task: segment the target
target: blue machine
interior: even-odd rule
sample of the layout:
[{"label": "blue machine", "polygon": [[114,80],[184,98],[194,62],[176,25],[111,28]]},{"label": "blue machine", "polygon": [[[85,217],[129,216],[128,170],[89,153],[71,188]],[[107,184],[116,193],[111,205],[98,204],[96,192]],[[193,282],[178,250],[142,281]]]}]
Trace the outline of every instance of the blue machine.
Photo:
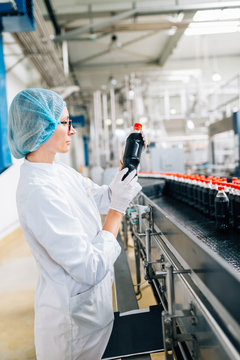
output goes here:
[{"label": "blue machine", "polygon": [[3,46],[2,37],[0,33],[0,97],[1,101],[0,112],[0,173],[1,173],[11,165],[11,158],[10,151],[8,146],[7,137],[8,139],[7,132],[7,122],[8,120],[7,115],[7,111],[6,88],[6,83],[5,68],[3,56]]},{"label": "blue machine", "polygon": [[[75,116],[70,115],[70,120],[71,118],[73,127],[80,127],[78,126],[84,127],[85,125],[85,116],[82,114]],[[89,151],[88,149],[89,137],[85,136],[83,136],[84,149],[85,165],[85,166],[89,166]]]},{"label": "blue machine", "polygon": [[0,174],[5,170],[12,164],[11,160],[11,156],[8,144],[7,128],[8,118],[8,113],[6,91],[6,73],[4,61],[3,44],[2,36],[2,32],[13,32],[30,31],[34,30],[33,0],[12,0],[0,3],[0,97],[1,101],[0,112]]},{"label": "blue machine", "polygon": [[23,32],[30,31],[34,30],[34,23],[33,4],[32,0],[13,0],[0,3],[0,32]]},{"label": "blue machine", "polygon": [[84,146],[85,162],[85,166],[89,166],[89,151],[88,149],[89,137],[84,136],[83,138]]},{"label": "blue machine", "polygon": [[73,127],[77,127],[80,126],[84,127],[85,125],[85,116],[83,114],[79,114],[81,115],[75,116],[70,115],[70,120],[71,118],[72,122]]}]

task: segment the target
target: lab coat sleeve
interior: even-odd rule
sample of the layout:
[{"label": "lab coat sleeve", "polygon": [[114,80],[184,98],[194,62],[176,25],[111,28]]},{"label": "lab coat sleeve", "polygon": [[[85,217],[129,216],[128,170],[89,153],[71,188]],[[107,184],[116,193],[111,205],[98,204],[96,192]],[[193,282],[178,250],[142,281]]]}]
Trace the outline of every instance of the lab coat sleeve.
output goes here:
[{"label": "lab coat sleeve", "polygon": [[108,185],[104,185],[100,186],[95,183],[90,179],[85,177],[83,177],[83,184],[86,190],[91,192],[93,195],[96,204],[101,215],[102,214],[107,214],[109,210],[110,206],[112,193]]},{"label": "lab coat sleeve", "polygon": [[[90,228],[88,235],[83,229],[80,220],[72,215],[71,208],[62,198],[62,194],[58,194],[56,190],[52,189],[41,187],[31,193],[26,204],[26,219],[27,225],[37,241],[43,246],[49,256],[67,272],[76,281],[80,283],[93,286],[103,279],[106,274],[112,267],[120,252],[120,247],[113,234],[107,231],[100,230],[93,239]],[[90,243],[89,237],[92,239]]]}]

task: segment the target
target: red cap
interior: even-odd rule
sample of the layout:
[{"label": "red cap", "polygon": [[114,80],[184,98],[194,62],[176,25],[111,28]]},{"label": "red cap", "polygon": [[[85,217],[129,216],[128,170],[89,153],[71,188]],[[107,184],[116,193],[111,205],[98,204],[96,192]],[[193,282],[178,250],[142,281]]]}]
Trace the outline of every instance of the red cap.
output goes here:
[{"label": "red cap", "polygon": [[218,189],[219,191],[224,190],[224,186],[220,186],[222,185],[218,186]]},{"label": "red cap", "polygon": [[136,131],[142,130],[142,124],[138,123],[135,123],[134,126],[134,130],[138,130]]}]

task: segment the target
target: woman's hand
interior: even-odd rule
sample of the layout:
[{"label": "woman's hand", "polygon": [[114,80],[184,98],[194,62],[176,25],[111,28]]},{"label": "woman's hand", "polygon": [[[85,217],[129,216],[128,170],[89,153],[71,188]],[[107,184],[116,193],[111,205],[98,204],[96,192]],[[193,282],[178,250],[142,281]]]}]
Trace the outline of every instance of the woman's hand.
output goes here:
[{"label": "woman's hand", "polygon": [[137,181],[136,170],[131,171],[126,177],[122,180],[124,176],[128,172],[128,168],[126,168],[117,173],[115,177],[109,186],[111,190],[112,194],[110,208],[124,214],[129,204],[142,188],[140,184]]}]

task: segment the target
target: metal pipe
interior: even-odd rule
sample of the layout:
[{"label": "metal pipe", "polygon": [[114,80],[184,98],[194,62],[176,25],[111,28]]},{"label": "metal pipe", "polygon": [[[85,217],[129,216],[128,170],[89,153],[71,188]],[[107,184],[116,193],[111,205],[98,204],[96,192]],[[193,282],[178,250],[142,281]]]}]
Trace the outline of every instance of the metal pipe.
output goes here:
[{"label": "metal pipe", "polygon": [[102,103],[103,115],[103,119],[104,125],[103,123],[104,133],[104,144],[106,159],[107,162],[109,162],[110,158],[110,154],[109,139],[108,122],[107,124],[108,115],[107,98],[106,92],[105,91],[102,95]]},{"label": "metal pipe", "polygon": [[99,166],[100,166],[100,156],[99,141],[99,137],[97,136],[98,128],[98,98],[97,100],[98,94],[96,94],[100,91],[95,91],[93,95],[94,111],[94,137],[95,149],[94,153],[96,157],[96,165]]},{"label": "metal pipe", "polygon": [[146,251],[146,257],[147,263],[150,263],[151,261],[151,233],[150,229],[146,229],[145,243]]},{"label": "metal pipe", "polygon": [[60,26],[59,26],[54,13],[52,5],[50,0],[44,0],[44,2],[48,11],[49,16],[51,20],[55,30],[55,32],[57,35],[61,33],[61,29]]},{"label": "metal pipe", "polygon": [[133,9],[122,13],[118,15],[112,16],[105,20],[97,22],[94,24],[89,24],[68,32],[64,34],[55,36],[54,40],[57,41],[67,40],[70,37],[90,32],[95,32],[93,31],[97,30],[107,27],[105,26],[113,25],[118,22],[124,19],[126,19],[135,15],[137,10]]},{"label": "metal pipe", "polygon": [[175,314],[175,310],[174,293],[174,289],[173,266],[169,264],[167,264],[166,267],[166,284],[167,290],[168,308],[168,312],[170,315],[174,315]]},{"label": "metal pipe", "polygon": [[164,311],[167,311],[167,308],[164,301],[162,296],[157,285],[157,281],[154,279],[153,278],[152,282],[154,285],[156,291],[158,295],[160,300],[161,300],[161,303],[164,309]]}]

